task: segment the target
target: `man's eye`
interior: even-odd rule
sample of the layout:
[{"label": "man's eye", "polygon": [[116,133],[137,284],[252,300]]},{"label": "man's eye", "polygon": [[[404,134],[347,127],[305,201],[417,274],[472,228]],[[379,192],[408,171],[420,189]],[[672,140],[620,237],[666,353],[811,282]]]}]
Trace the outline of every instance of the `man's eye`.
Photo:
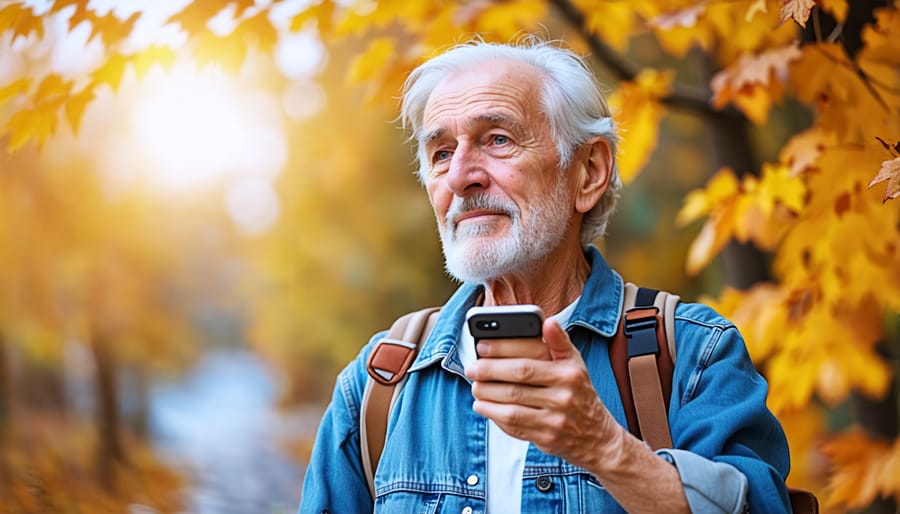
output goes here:
[{"label": "man's eye", "polygon": [[440,150],[436,152],[435,151],[433,158],[435,162],[437,162],[445,160],[449,158],[453,154],[448,150]]},{"label": "man's eye", "polygon": [[497,145],[502,145],[506,144],[510,142],[510,140],[507,136],[503,135],[494,135],[492,138],[492,144]]}]

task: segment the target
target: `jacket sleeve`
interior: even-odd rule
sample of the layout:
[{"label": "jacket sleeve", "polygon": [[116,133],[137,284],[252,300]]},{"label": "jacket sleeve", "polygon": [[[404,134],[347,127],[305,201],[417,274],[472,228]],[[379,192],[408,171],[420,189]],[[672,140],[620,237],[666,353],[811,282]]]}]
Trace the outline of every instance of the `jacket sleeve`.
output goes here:
[{"label": "jacket sleeve", "polygon": [[360,456],[359,421],[360,404],[367,376],[364,366],[371,344],[338,375],[331,403],[327,408],[319,426],[312,453],[305,475],[298,514],[349,513],[373,512],[373,504],[364,475]]},{"label": "jacket sleeve", "polygon": [[710,461],[731,465],[746,477],[749,511],[755,513],[791,512],[785,481],[789,470],[789,455],[786,437],[780,424],[766,406],[767,384],[753,366],[741,336],[735,327],[706,307],[690,306],[699,311],[689,318],[677,319],[678,352],[669,417],[675,448],[689,451]]}]

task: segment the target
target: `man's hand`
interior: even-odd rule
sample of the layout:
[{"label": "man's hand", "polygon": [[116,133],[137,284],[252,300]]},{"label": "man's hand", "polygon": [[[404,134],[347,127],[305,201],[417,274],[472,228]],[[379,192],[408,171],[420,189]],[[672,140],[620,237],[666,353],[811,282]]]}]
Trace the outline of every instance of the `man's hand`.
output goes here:
[{"label": "man's hand", "polygon": [[[593,474],[626,511],[638,513],[685,513],[690,512],[679,475],[675,468],[654,454],[646,444],[634,437],[616,421],[602,403],[591,381],[583,360],[566,333],[555,320],[545,320],[542,330],[545,344],[532,340],[502,340],[479,344],[478,353],[483,357],[466,368],[466,375],[473,381],[474,411],[494,421],[508,435],[531,442],[546,453],[555,455]],[[654,476],[653,487],[647,487],[646,476]]]},{"label": "man's hand", "polygon": [[589,470],[610,451],[617,451],[607,446],[620,443],[623,431],[602,403],[592,383],[583,360],[566,333],[555,320],[546,320],[542,328],[545,344],[532,340],[509,340],[483,341],[478,343],[478,353],[482,358],[466,368],[466,375],[474,382],[472,389],[475,400],[473,410],[494,421],[503,431],[516,438],[531,441],[544,452],[558,456],[575,465]]}]

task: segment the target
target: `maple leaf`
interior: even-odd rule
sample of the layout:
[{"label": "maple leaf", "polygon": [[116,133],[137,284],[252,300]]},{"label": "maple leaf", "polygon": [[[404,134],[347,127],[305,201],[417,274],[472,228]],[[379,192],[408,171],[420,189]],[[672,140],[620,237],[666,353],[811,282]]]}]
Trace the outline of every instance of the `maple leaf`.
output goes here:
[{"label": "maple leaf", "polygon": [[114,92],[117,90],[124,75],[126,66],[128,63],[128,57],[117,53],[108,57],[105,63],[98,68],[91,74],[93,84],[100,84],[104,83],[110,86]]},{"label": "maple leaf", "polygon": [[812,8],[815,4],[815,0],[783,0],[780,22],[784,23],[788,18],[792,18],[796,23],[805,28],[808,17]]},{"label": "maple leaf", "polygon": [[92,12],[87,15],[87,19],[91,22],[92,31],[88,41],[89,42],[99,35],[106,46],[110,47],[126,39],[131,33],[137,20],[141,17],[141,12],[137,11],[130,16],[127,20],[122,21],[111,11],[104,16],[100,17]]},{"label": "maple leaf", "polygon": [[882,203],[900,196],[900,156],[891,160],[884,161],[881,168],[877,174],[868,185],[868,189],[881,182],[887,182],[886,188]]},{"label": "maple leaf", "polygon": [[6,102],[19,95],[26,92],[31,83],[31,78],[23,78],[12,82],[0,88],[0,106],[3,106]]},{"label": "maple leaf", "polygon": [[875,137],[888,151],[894,158],[883,162],[881,168],[875,177],[868,184],[867,189],[871,189],[875,185],[882,182],[887,182],[885,193],[882,203],[900,196],[900,140],[892,146],[879,137]]},{"label": "maple leaf", "polygon": [[663,30],[669,30],[678,27],[692,27],[696,25],[700,16],[706,11],[706,4],[701,3],[686,9],[664,14],[658,16],[648,21],[649,26],[659,28]]},{"label": "maple leaf", "polygon": [[12,40],[13,42],[21,36],[26,38],[32,33],[36,33],[38,38],[42,38],[44,34],[43,20],[41,16],[35,15],[32,7],[26,7],[24,3],[17,2],[13,2],[0,9],[0,33],[4,32],[11,29],[13,34]]},{"label": "maple leaf", "polygon": [[802,57],[802,52],[796,43],[754,55],[743,55],[734,63],[714,76],[710,84],[714,92],[713,105],[720,109],[730,100],[757,124],[763,124],[766,120],[773,99],[779,99],[782,94],[782,84],[788,79],[790,63]]},{"label": "maple leaf", "polygon": [[185,8],[169,17],[165,22],[165,24],[175,23],[180,25],[184,30],[190,34],[194,34],[204,30],[209,20],[215,17],[223,10],[228,7],[229,3],[218,0],[194,0],[188,4]]},{"label": "maple leaf", "polygon": [[74,133],[79,129],[81,119],[87,106],[95,97],[94,92],[92,87],[87,87],[78,93],[69,97],[65,103],[65,112],[67,120]]},{"label": "maple leaf", "polygon": [[335,3],[331,0],[323,0],[323,1],[300,12],[292,18],[290,26],[290,31],[297,31],[302,30],[308,21],[314,20],[317,25],[319,33],[324,35],[330,33],[332,28],[335,9]]},{"label": "maple leaf", "polygon": [[361,81],[374,79],[384,69],[391,58],[395,53],[395,41],[391,38],[383,37],[373,40],[366,52],[356,57],[350,67],[348,78],[354,81]]}]

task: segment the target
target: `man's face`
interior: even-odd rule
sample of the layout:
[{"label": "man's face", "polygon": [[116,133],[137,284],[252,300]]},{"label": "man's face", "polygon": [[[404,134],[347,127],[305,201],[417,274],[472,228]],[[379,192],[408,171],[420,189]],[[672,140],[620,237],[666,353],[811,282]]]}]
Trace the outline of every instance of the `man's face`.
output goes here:
[{"label": "man's face", "polygon": [[528,65],[512,61],[492,61],[446,78],[433,91],[425,107],[421,142],[430,165],[425,178],[426,187],[436,215],[448,271],[459,280],[483,281],[516,271],[523,271],[549,254],[564,237],[573,209],[573,199],[564,176],[558,168],[558,154],[540,103],[540,72]]}]

